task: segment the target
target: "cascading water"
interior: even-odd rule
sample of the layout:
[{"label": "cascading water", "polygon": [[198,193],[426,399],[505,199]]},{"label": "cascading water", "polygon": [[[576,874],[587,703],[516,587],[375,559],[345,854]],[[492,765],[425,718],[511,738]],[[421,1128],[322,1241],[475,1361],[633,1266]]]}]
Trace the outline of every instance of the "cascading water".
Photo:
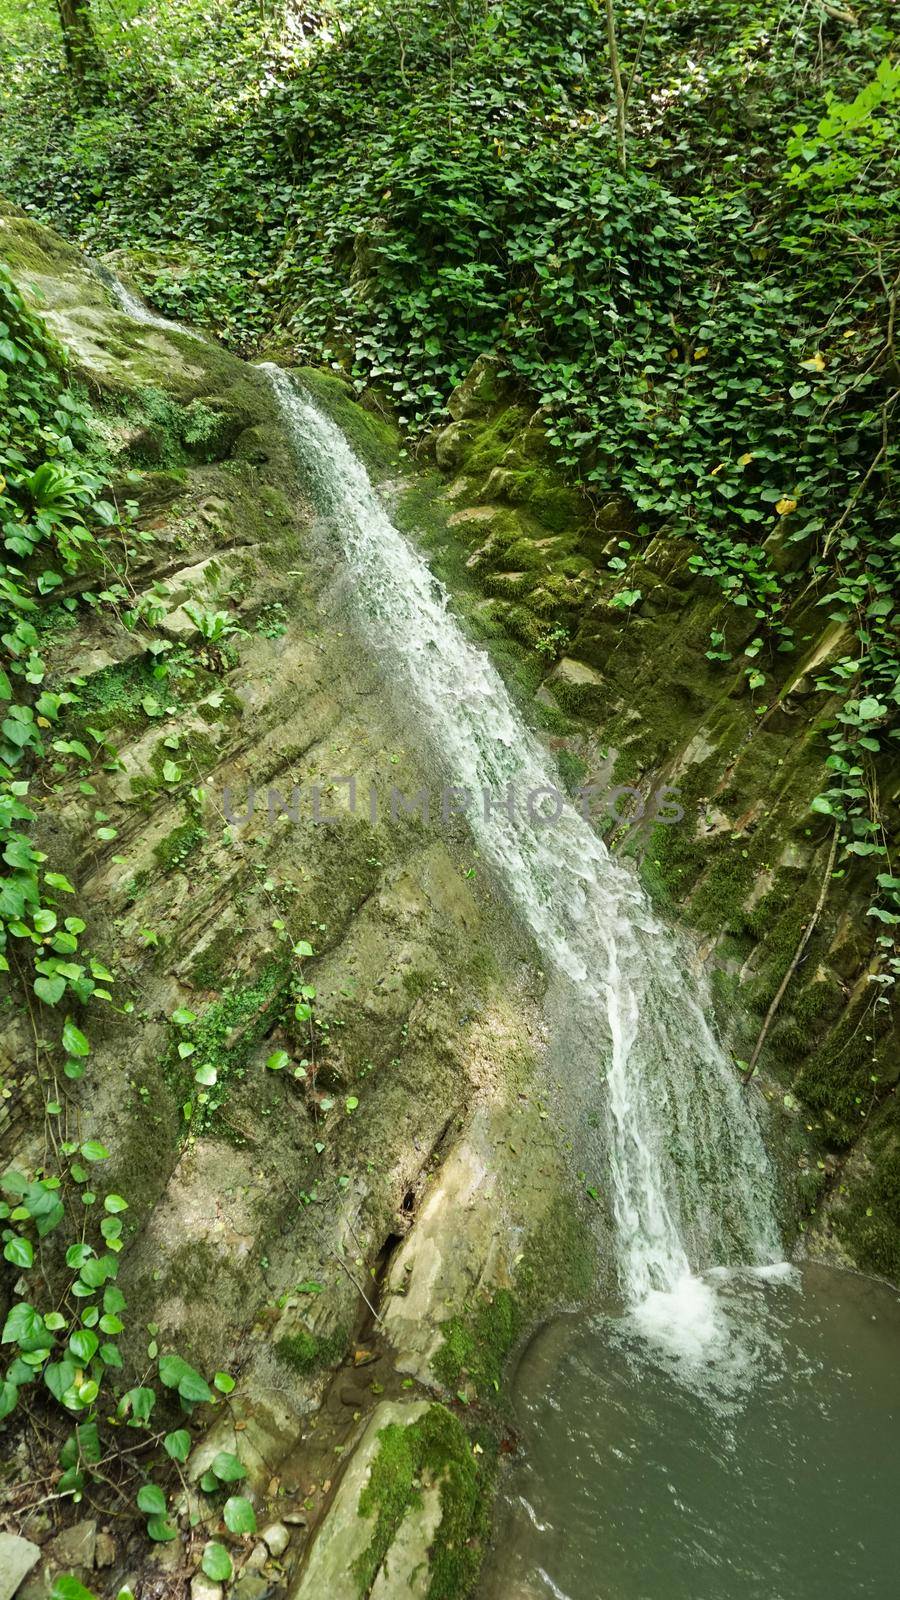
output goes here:
[{"label": "cascading water", "polygon": [[[635,877],[615,860],[577,809],[557,806],[558,774],[523,722],[487,654],[469,641],[448,609],[447,593],[390,519],[342,432],[285,371],[267,363],[261,368],[271,384],[299,461],[312,478],[321,513],[332,522],[355,585],[355,603],[375,649],[388,655],[428,734],[449,782],[475,799],[467,818],[480,851],[498,872],[547,961],[561,976],[596,1055],[598,1087],[605,1083],[606,1145],[621,1284],[633,1327],[684,1370],[727,1367],[734,1333],[713,1283],[700,1274],[714,1267],[741,1265],[765,1271],[780,1259],[771,1203],[773,1183],[760,1133],[746,1099],[708,1024],[699,990],[685,975],[672,934],[658,923]],[[103,274],[127,315],[146,325],[202,337],[154,314],[113,277]],[[542,792],[554,807],[552,818],[526,807],[526,798]]]},{"label": "cascading water", "polygon": [[132,321],[168,332],[172,332],[204,342],[204,336],[185,325],[163,317],[153,311],[101,262],[93,261],[92,268],[105,286],[111,291],[123,311]]},{"label": "cascading water", "polygon": [[569,981],[573,1002],[596,1040],[597,1081],[606,1083],[609,1167],[622,1288],[637,1327],[676,1356],[708,1362],[725,1356],[728,1333],[712,1287],[695,1270],[729,1263],[761,1267],[776,1262],[780,1252],[771,1206],[773,1185],[763,1144],[751,1110],[707,1023],[701,999],[676,959],[674,939],[655,919],[636,878],[616,861],[577,809],[553,802],[553,816],[527,815],[526,796],[557,791],[558,776],[538,742],[524,725],[488,655],[467,639],[448,608],[448,595],[388,516],[341,430],[284,371],[269,365],[266,370],[300,460],[312,479],[320,510],[332,521],[355,583],[358,606],[376,649],[393,657],[393,667],[427,728],[448,780],[475,799],[466,816],[480,851],[499,873],[546,959]]}]

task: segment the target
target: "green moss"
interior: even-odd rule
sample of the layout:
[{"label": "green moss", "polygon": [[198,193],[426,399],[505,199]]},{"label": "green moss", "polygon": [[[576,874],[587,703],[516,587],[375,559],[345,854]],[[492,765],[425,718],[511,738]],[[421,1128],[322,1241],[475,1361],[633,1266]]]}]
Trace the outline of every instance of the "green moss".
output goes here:
[{"label": "green moss", "polygon": [[167,762],[173,762],[181,768],[184,784],[196,784],[201,776],[210,771],[216,764],[218,757],[216,745],[209,735],[201,731],[191,730],[180,734],[179,746],[173,750],[160,740],[151,753],[150,766],[157,786],[171,793],[173,786],[164,780],[164,769]]},{"label": "green moss", "polygon": [[234,931],[228,926],[217,931],[203,952],[192,965],[190,975],[192,983],[202,989],[222,989],[228,974],[228,958],[233,954],[235,942]]},{"label": "green moss", "polygon": [[404,971],[402,978],[404,987],[410,996],[419,997],[429,989],[433,980],[430,975],[419,969],[410,968]]},{"label": "green moss", "polygon": [[141,430],[130,453],[133,460],[167,468],[178,466],[186,462],[208,462],[220,459],[227,454],[241,423],[229,410],[211,408],[202,398],[192,398],[184,404],[163,391],[151,386],[138,390],[126,405],[125,413],[131,423]]},{"label": "green moss", "polygon": [[486,477],[500,462],[517,437],[527,426],[527,414],[521,406],[505,406],[486,420],[472,425],[471,441],[464,455],[463,472],[473,477]]},{"label": "green moss", "polygon": [[589,770],[588,765],[582,757],[577,754],[566,749],[561,749],[556,752],[557,765],[567,792],[571,795],[576,795],[580,787],[584,782]]},{"label": "green moss", "polygon": [[104,668],[90,676],[78,689],[78,704],[71,708],[60,725],[61,731],[81,735],[85,727],[133,729],[145,727],[148,722],[162,718],[168,709],[181,710],[192,701],[220,688],[220,681],[214,674],[198,664],[191,650],[181,645],[159,658],[146,654]]},{"label": "green moss", "polygon": [[63,603],[45,605],[29,619],[45,647],[49,647],[83,625],[83,617],[75,610],[69,610]]},{"label": "green moss", "polygon": [[518,469],[505,466],[500,470],[509,475],[504,480],[504,494],[514,505],[523,505],[547,528],[554,532],[560,532],[579,527],[585,522],[587,509],[585,500],[549,468],[525,467]]},{"label": "green moss", "polygon": [[805,1167],[797,1174],[796,1183],[796,1193],[799,1206],[808,1215],[814,1213],[822,1196],[825,1187],[826,1177],[825,1173],[817,1167]]},{"label": "green moss", "polygon": [[830,1143],[840,1148],[855,1140],[871,1107],[878,1074],[878,1040],[888,1029],[890,1020],[870,1011],[870,998],[866,996],[847,1009],[836,1026],[807,1058],[795,1082],[795,1092],[813,1108],[822,1112],[825,1122],[825,1133]]},{"label": "green moss", "polygon": [[[738,840],[729,838],[715,847],[718,851],[692,899],[689,915],[692,922],[705,932],[716,933],[725,930],[732,933],[741,933],[745,927],[744,904],[753,886],[758,869],[750,849],[741,846]],[[707,841],[707,860],[710,847]]]},{"label": "green moss", "polygon": [[761,947],[761,958],[757,973],[743,991],[744,1001],[760,1013],[766,1011],[780,986],[795,954],[805,924],[812,911],[813,902],[808,894],[796,898],[773,922],[771,913],[780,902],[778,896],[764,897],[770,901],[771,909],[769,919],[754,918],[753,927],[764,941]]},{"label": "green moss", "polygon": [[824,977],[817,977],[800,991],[793,1002],[792,1009],[799,1024],[809,1026],[821,1019],[835,1018],[842,1008],[844,996],[840,982],[832,976]]},{"label": "green moss", "polygon": [[87,721],[101,728],[134,726],[145,724],[148,715],[144,705],[145,700],[153,707],[164,708],[168,685],[155,674],[155,662],[148,654],[119,664],[109,666],[92,675],[78,692],[77,718],[80,722]]},{"label": "green moss", "polygon": [[441,1519],[429,1551],[430,1579],[426,1600],[464,1600],[476,1582],[489,1535],[491,1498],[496,1459],[491,1448],[476,1456],[463,1425],[444,1406],[434,1404],[416,1423],[390,1425],[379,1433],[379,1449],[358,1505],[359,1516],[376,1517],[371,1543],[354,1564],[353,1573],[360,1597],[367,1597],[407,1515],[421,1504],[423,1481],[440,1484]]},{"label": "green moss", "polygon": [[560,1195],[552,1202],[531,1234],[517,1271],[515,1287],[527,1319],[532,1320],[553,1306],[582,1303],[590,1295],[596,1282],[597,1267],[595,1234],[567,1192]]},{"label": "green moss", "polygon": [[807,1029],[791,1016],[786,1016],[778,1021],[769,1036],[768,1045],[775,1059],[779,1061],[784,1057],[798,1061],[803,1059],[809,1052],[810,1043]]},{"label": "green moss", "polygon": [[682,903],[702,871],[708,857],[704,844],[693,836],[692,822],[686,817],[681,823],[669,826],[657,826],[652,833],[647,853],[641,867],[641,878],[650,896],[666,909]]},{"label": "green moss", "polygon": [[399,429],[388,417],[360,404],[353,396],[346,381],[330,373],[313,368],[300,368],[298,375],[303,384],[332,416],[368,468],[380,476],[396,467],[400,442]]},{"label": "green moss", "polygon": [[[243,1075],[248,1059],[256,1045],[272,1028],[276,1013],[280,1009],[290,974],[286,963],[272,961],[252,984],[225,989],[220,1000],[211,1005],[196,1022],[185,1028],[178,1028],[165,1063],[166,1079],[192,1100],[191,1131],[196,1135],[210,1127],[217,1111],[226,1103],[231,1080]],[[214,1067],[217,1076],[215,1086],[198,1091],[193,1074],[202,1064]],[[195,1051],[183,1062],[178,1054],[178,1041],[193,1043]]]},{"label": "green moss", "polygon": [[458,1390],[464,1377],[470,1379],[479,1394],[485,1395],[498,1392],[506,1360],[524,1327],[521,1305],[508,1289],[498,1289],[488,1298],[467,1309],[463,1315],[451,1318],[443,1327],[443,1343],[431,1363],[435,1374],[448,1390]]},{"label": "green moss", "polygon": [[338,1329],[328,1336],[318,1336],[301,1327],[296,1333],[284,1336],[276,1341],[274,1348],[278,1358],[295,1371],[305,1375],[311,1374],[324,1368],[336,1366],[340,1362],[347,1351],[350,1335],[343,1329]]},{"label": "green moss", "polygon": [[205,829],[196,821],[188,820],[174,829],[154,846],[153,853],[154,859],[163,872],[171,871],[182,865],[199,847],[207,836]]},{"label": "green moss", "polygon": [[876,1134],[869,1152],[869,1169],[861,1177],[851,1182],[849,1195],[845,1204],[834,1213],[835,1228],[860,1267],[896,1280],[900,1277],[900,1136],[898,1132],[896,1111],[892,1109],[887,1123]]}]

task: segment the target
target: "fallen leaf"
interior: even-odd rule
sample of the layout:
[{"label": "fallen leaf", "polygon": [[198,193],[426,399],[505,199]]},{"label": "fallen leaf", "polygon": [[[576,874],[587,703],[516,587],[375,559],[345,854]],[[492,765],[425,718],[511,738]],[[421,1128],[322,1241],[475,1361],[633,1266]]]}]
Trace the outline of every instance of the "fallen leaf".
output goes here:
[{"label": "fallen leaf", "polygon": [[796,508],[798,503],[796,499],[787,497],[778,501],[775,508],[778,514],[783,516],[793,512]]}]

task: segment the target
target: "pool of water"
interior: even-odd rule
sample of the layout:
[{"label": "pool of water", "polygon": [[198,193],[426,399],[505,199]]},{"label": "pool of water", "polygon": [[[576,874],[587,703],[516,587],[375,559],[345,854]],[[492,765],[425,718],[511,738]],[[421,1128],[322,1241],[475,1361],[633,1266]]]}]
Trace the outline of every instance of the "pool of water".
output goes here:
[{"label": "pool of water", "polygon": [[801,1600],[886,1600],[900,1591],[900,1295],[886,1286],[854,1274],[809,1265],[789,1278],[732,1277],[717,1284],[735,1333],[734,1360],[723,1370],[685,1374],[651,1359],[627,1325],[601,1316],[559,1318],[536,1335],[520,1363],[514,1389],[521,1448],[505,1479],[494,1548],[483,1577],[479,1600]]}]

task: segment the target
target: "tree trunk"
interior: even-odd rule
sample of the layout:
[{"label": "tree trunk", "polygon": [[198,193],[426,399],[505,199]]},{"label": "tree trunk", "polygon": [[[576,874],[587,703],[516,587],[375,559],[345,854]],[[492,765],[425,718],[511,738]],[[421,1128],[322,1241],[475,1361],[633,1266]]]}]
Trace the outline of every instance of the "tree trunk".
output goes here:
[{"label": "tree trunk", "polygon": [[57,0],[66,62],[80,93],[87,93],[99,83],[103,76],[104,64],[94,29],[89,0]]},{"label": "tree trunk", "polygon": [[619,170],[624,174],[626,170],[626,98],[621,75],[616,35],[613,0],[605,0],[606,19],[616,112],[616,135]]}]

